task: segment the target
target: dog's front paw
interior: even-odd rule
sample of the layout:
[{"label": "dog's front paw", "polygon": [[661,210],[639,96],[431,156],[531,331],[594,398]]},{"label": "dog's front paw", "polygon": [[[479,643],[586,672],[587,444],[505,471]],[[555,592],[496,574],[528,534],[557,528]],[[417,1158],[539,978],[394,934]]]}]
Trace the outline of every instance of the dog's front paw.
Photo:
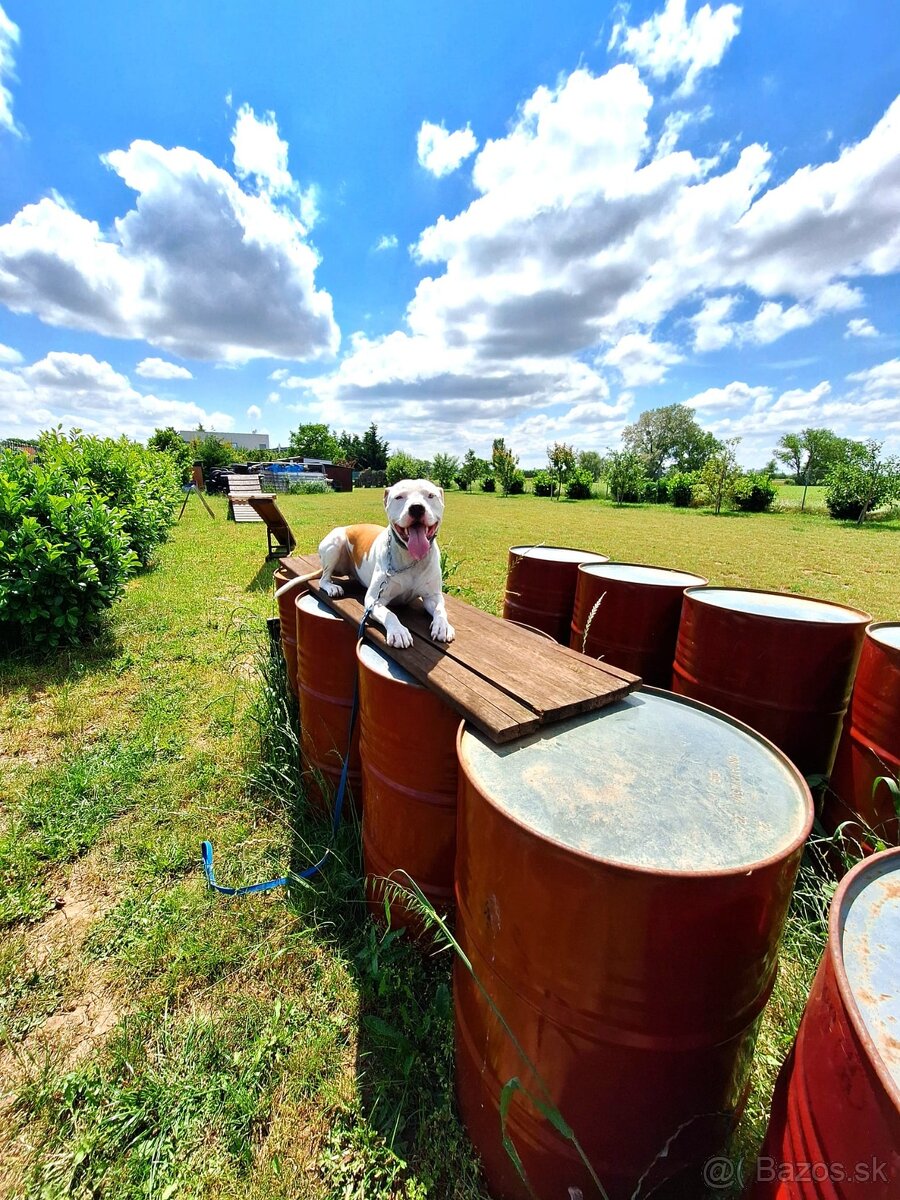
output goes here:
[{"label": "dog's front paw", "polygon": [[344,593],[344,589],[339,585],[329,582],[325,582],[323,581],[320,586],[322,591],[328,596],[335,599],[343,597]]},{"label": "dog's front paw", "polygon": [[393,647],[404,648],[410,648],[413,644],[413,639],[408,629],[398,622],[396,625],[392,625],[387,631],[387,644]]},{"label": "dog's front paw", "polygon": [[444,617],[435,617],[432,624],[430,633],[432,638],[436,641],[447,643],[453,642],[455,635],[455,630]]}]

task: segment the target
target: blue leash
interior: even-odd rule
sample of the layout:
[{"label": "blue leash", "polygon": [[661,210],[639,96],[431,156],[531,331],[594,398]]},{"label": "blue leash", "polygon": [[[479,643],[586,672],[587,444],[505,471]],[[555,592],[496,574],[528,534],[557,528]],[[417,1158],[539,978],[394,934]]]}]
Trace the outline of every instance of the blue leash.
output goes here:
[{"label": "blue leash", "polygon": [[[216,882],[213,864],[213,848],[210,841],[204,840],[201,844],[201,861],[209,888],[223,895],[238,896],[264,892],[286,885],[293,879],[307,879],[312,877],[324,867],[332,852],[330,843],[319,861],[300,872],[267,881],[235,888],[226,887]],[[349,771],[350,751],[359,708],[358,675],[354,687],[348,728],[347,747],[335,800],[332,817],[331,844],[335,840],[340,825]],[[371,606],[365,610],[357,632],[357,641],[361,638],[371,611]]]}]

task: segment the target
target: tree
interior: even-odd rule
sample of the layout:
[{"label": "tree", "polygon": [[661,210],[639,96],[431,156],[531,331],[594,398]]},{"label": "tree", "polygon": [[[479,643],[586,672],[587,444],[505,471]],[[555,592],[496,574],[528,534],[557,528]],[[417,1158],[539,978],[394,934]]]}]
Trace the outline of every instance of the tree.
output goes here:
[{"label": "tree", "polygon": [[716,438],[699,426],[691,410],[678,403],[643,412],[637,421],[623,430],[622,439],[625,449],[640,455],[644,460],[646,472],[650,479],[658,480],[669,467],[681,471],[699,470],[710,456],[720,446]]},{"label": "tree", "polygon": [[208,434],[200,440],[195,439],[190,444],[189,449],[192,461],[200,462],[205,473],[215,468],[225,466],[235,461],[235,448],[212,435]]},{"label": "tree", "polygon": [[190,476],[192,461],[192,454],[189,446],[172,426],[164,428],[157,428],[147,442],[148,449],[169,454],[174,460],[181,476],[182,482],[186,482]]},{"label": "tree", "polygon": [[826,505],[832,518],[856,520],[859,526],[869,512],[885,503],[900,499],[900,459],[881,456],[882,443],[871,440],[863,444],[853,443],[854,448],[848,459],[833,466],[826,480]]},{"label": "tree", "polygon": [[472,449],[468,449],[464,456],[458,475],[462,487],[466,488],[480,478],[486,477],[491,469],[490,465],[486,460],[478,458]]},{"label": "tree", "polygon": [[633,450],[624,450],[611,453],[608,458],[607,471],[608,490],[618,505],[627,502],[637,502],[640,498],[647,480],[644,458]]},{"label": "tree", "polygon": [[391,486],[403,479],[409,479],[428,478],[432,465],[426,461],[418,459],[407,451],[397,450],[386,463],[387,484]]},{"label": "tree", "polygon": [[373,420],[361,440],[361,453],[360,460],[363,465],[374,470],[386,470],[390,447],[386,439],[379,438],[376,424]]},{"label": "tree", "polygon": [[557,498],[559,498],[563,485],[575,469],[576,463],[575,449],[565,443],[558,442],[546,448],[550,467],[557,480]]},{"label": "tree", "polygon": [[357,435],[342,431],[337,440],[340,448],[340,454],[345,463],[353,468],[366,469],[367,464],[363,465],[362,439]]},{"label": "tree", "polygon": [[449,488],[453,483],[459,468],[459,460],[454,456],[448,454],[440,453],[435,455],[431,465],[431,478],[443,488]]},{"label": "tree", "polygon": [[579,468],[590,472],[592,478],[595,482],[603,476],[605,469],[605,464],[603,456],[599,453],[595,451],[580,451],[577,456]]},{"label": "tree", "polygon": [[801,504],[801,511],[805,508],[806,488],[823,483],[836,465],[853,460],[858,444],[840,437],[827,428],[807,428],[798,433],[788,433],[783,435],[774,451],[776,458],[791,470],[796,483],[805,486]]},{"label": "tree", "polygon": [[732,438],[725,441],[718,450],[707,459],[700,471],[699,480],[707,501],[718,515],[724,502],[732,493],[735,485],[741,474],[736,458],[735,449],[741,438]]},{"label": "tree", "polygon": [[341,447],[336,437],[326,424],[303,424],[290,434],[289,448],[291,456],[333,461],[341,456]]},{"label": "tree", "polygon": [[[501,437],[494,440],[492,447],[492,463],[495,477],[500,482],[504,496],[508,496],[514,488],[521,474],[518,470],[518,459],[505,444],[505,439]],[[522,481],[524,489],[524,475]]]}]

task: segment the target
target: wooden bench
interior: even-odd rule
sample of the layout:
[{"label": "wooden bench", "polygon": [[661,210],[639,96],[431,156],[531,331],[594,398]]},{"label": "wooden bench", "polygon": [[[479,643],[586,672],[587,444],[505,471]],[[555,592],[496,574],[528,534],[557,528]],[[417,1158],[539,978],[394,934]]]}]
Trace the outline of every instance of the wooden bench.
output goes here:
[{"label": "wooden bench", "polygon": [[[612,704],[642,685],[638,676],[580,654],[521,627],[487,613],[449,594],[446,598],[448,616],[456,631],[456,639],[448,645],[431,641],[430,620],[420,601],[395,610],[413,635],[414,645],[407,650],[388,646],[382,627],[369,623],[364,635],[494,742],[505,743],[535,732],[547,724]],[[346,596],[336,600],[324,595],[316,579],[309,584],[309,590],[344,620],[357,627],[363,616],[363,590],[358,583],[341,580]],[[320,568],[317,554],[282,558],[282,568],[292,576],[305,575]]]}]

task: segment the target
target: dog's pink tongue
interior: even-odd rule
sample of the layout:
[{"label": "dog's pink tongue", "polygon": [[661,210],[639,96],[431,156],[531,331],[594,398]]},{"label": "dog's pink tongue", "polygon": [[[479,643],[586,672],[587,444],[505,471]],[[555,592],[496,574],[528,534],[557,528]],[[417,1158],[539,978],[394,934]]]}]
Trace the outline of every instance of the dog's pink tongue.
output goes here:
[{"label": "dog's pink tongue", "polygon": [[413,525],[407,531],[407,538],[408,536],[407,548],[412,557],[417,560],[421,560],[427,555],[430,548],[430,544],[427,538],[424,525]]}]

